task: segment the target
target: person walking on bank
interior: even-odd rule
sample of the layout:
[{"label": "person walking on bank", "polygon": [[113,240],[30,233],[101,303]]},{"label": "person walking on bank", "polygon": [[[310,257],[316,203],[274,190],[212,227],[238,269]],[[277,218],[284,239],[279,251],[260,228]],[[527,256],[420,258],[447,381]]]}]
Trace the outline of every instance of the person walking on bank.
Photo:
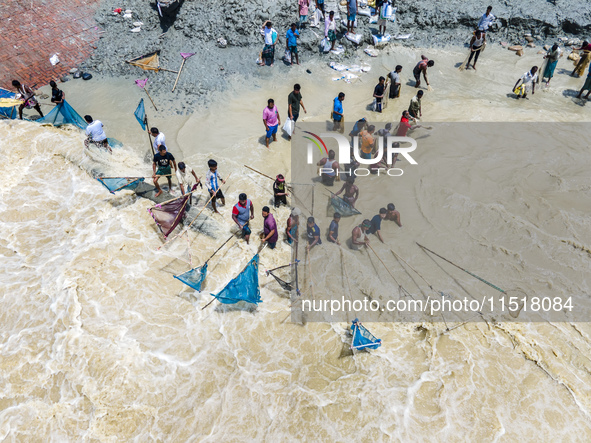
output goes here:
[{"label": "person walking on bank", "polygon": [[299,14],[299,19],[300,29],[304,29],[305,25],[307,22],[308,17],[310,0],[298,0]]},{"label": "person walking on bank", "polygon": [[385,91],[385,78],[382,76],[379,77],[379,82],[374,89],[374,93],[373,96],[376,101],[376,107],[375,111],[381,113],[382,111],[382,101],[384,97]]},{"label": "person walking on bank", "polygon": [[262,209],[262,215],[264,219],[264,229],[263,234],[262,241],[267,243],[270,249],[274,249],[278,240],[278,234],[277,225],[275,220],[272,214],[270,214],[270,210],[268,206],[264,206]]},{"label": "person walking on bank", "polygon": [[402,65],[398,65],[394,68],[396,69],[388,74],[391,80],[390,92],[389,93],[389,98],[392,99],[400,97],[401,84],[400,75],[402,69]]},{"label": "person walking on bank", "polygon": [[347,34],[355,34],[354,29],[358,7],[357,0],[347,0]]},{"label": "person walking on bank", "polygon": [[474,58],[474,62],[472,66],[475,71],[476,69],[476,64],[480,54],[483,51],[486,44],[486,39],[484,31],[477,30],[472,38],[470,42],[470,55],[465,69],[469,69],[471,60]]},{"label": "person walking on bank", "polygon": [[411,117],[415,119],[420,118],[422,118],[422,107],[421,100],[424,94],[423,90],[419,90],[416,96],[411,99],[408,110]]},{"label": "person walking on bank", "polygon": [[287,205],[287,196],[290,195],[286,192],[286,188],[284,176],[282,174],[278,174],[273,185],[274,200],[274,204],[276,208],[283,204]]},{"label": "person walking on bank", "polygon": [[331,43],[331,50],[334,50],[336,42],[337,36],[336,25],[336,21],[334,17],[334,11],[330,11],[328,18],[325,18],[325,36]]},{"label": "person walking on bank", "polygon": [[296,28],[296,24],[292,23],[286,34],[286,48],[290,53],[290,64],[293,65],[295,57],[296,65],[299,65],[299,59],[297,45],[297,38],[299,38],[299,33]]},{"label": "person walking on bank", "polygon": [[427,69],[434,66],[434,61],[429,59],[425,56],[421,54],[421,61],[417,64],[413,70],[413,75],[416,81],[415,88],[419,88],[421,83],[420,77],[422,72],[425,81],[430,91],[432,89],[428,80],[427,73]]},{"label": "person walking on bank", "polygon": [[333,106],[332,117],[334,125],[333,126],[333,131],[337,131],[343,134],[344,130],[344,111],[342,102],[343,102],[345,98],[345,94],[341,91],[334,100]]},{"label": "person walking on bank", "polygon": [[[294,127],[291,129],[295,129],[295,124],[299,118],[300,110],[300,105],[306,114],[307,111],[303,103],[301,92],[301,86],[298,84],[294,84],[294,90],[288,95],[288,116],[293,122]],[[291,136],[289,136],[289,140],[291,140]]]},{"label": "person walking on bank", "polygon": [[477,25],[476,30],[481,30],[484,34],[492,24],[496,18],[492,13],[493,6],[488,6],[486,11],[480,19]]},{"label": "person walking on bank", "polygon": [[550,82],[553,77],[555,69],[559,59],[562,55],[562,51],[557,43],[555,43],[543,58],[546,60],[546,65],[544,70],[537,80],[542,81],[547,78],[546,86],[549,86]]},{"label": "person walking on bank", "polygon": [[172,172],[171,167],[171,163],[177,171],[177,165],[174,156],[168,152],[165,145],[160,145],[158,153],[154,155],[153,162],[153,175],[154,185],[157,191],[154,197],[160,196],[163,192],[158,183],[160,176],[166,176],[169,188],[169,192],[172,191],[172,182],[171,178]]},{"label": "person walking on bank", "polygon": [[39,105],[39,104],[35,98],[35,93],[29,86],[22,84],[17,80],[13,80],[12,85],[20,95],[20,99],[25,101],[20,105],[18,110],[19,114],[19,119],[23,120],[23,110],[26,106],[27,109],[34,108],[38,112],[41,117],[45,117]]},{"label": "person walking on bank", "polygon": [[251,230],[248,225],[249,225],[250,220],[254,219],[254,206],[245,193],[241,193],[239,196],[239,202],[233,207],[232,214],[232,218],[234,222],[238,225],[241,230],[243,234],[247,244],[249,244],[249,240],[251,232]]},{"label": "person walking on bank", "polygon": [[273,141],[277,141],[276,135],[278,127],[281,123],[281,122],[277,107],[275,105],[273,99],[268,99],[268,106],[264,108],[263,115],[263,120],[266,130],[266,147],[269,148],[269,144],[272,136]]},{"label": "person walking on bank", "polygon": [[261,31],[261,35],[263,36],[265,45],[264,45],[262,53],[262,66],[267,65],[272,67],[274,63],[275,47],[277,41],[278,35],[277,31],[273,28],[270,20],[267,20],[263,25]]}]

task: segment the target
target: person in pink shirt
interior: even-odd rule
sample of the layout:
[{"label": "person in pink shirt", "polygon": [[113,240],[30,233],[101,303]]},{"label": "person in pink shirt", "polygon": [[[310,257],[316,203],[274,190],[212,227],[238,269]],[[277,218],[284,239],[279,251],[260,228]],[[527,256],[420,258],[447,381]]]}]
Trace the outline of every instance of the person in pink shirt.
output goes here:
[{"label": "person in pink shirt", "polygon": [[300,29],[303,29],[305,24],[307,21],[308,12],[309,4],[310,0],[298,0],[299,10],[300,25]]},{"label": "person in pink shirt", "polygon": [[268,99],[268,106],[264,108],[263,115],[263,121],[265,125],[266,131],[266,146],[268,149],[271,137],[273,137],[273,141],[277,141],[276,135],[278,127],[281,123],[281,122],[277,107],[275,105],[273,99]]}]

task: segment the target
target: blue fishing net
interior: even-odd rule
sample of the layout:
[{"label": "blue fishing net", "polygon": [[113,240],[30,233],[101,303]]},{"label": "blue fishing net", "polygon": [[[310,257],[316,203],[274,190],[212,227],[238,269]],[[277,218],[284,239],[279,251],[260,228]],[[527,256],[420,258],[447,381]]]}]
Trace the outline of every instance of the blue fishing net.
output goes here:
[{"label": "blue fishing net", "polygon": [[102,184],[113,194],[117,191],[124,189],[128,189],[132,190],[136,188],[139,184],[139,183],[144,181],[144,178],[124,177],[116,177],[112,178],[96,178]]},{"label": "blue fishing net", "polygon": [[[17,109],[17,105],[12,107],[0,107],[0,116],[10,119],[16,119],[18,114]],[[16,94],[8,90],[0,88],[0,98],[15,98]]]},{"label": "blue fishing net", "polygon": [[135,111],[134,114],[137,120],[141,126],[143,130],[146,130],[146,121],[144,104],[143,97],[139,102],[138,106]]},{"label": "blue fishing net", "polygon": [[331,196],[331,204],[335,211],[341,214],[341,216],[345,217],[362,214],[347,202],[343,199],[335,195]]},{"label": "blue fishing net", "polygon": [[173,277],[175,278],[192,288],[198,291],[201,291],[201,286],[207,274],[208,265],[206,262],[203,266],[197,267],[190,270],[180,275]]},{"label": "blue fishing net", "polygon": [[260,297],[259,281],[258,276],[259,256],[257,253],[249,262],[245,268],[238,276],[228,283],[224,289],[214,296],[222,303],[227,304],[233,304],[241,301],[245,301],[250,303],[257,304],[263,300]]},{"label": "blue fishing net", "polygon": [[381,346],[381,339],[378,339],[374,336],[363,326],[358,322],[358,319],[353,320],[351,328],[353,332],[352,349],[376,349]]},{"label": "blue fishing net", "polygon": [[65,100],[63,102],[55,106],[54,109],[42,118],[35,120],[39,123],[49,123],[55,126],[70,124],[74,125],[81,129],[85,129],[88,124]]}]

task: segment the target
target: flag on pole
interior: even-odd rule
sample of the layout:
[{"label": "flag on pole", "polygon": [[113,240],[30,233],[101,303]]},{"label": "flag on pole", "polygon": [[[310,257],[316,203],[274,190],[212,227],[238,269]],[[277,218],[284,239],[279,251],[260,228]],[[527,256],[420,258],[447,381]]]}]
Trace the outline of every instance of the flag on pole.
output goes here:
[{"label": "flag on pole", "polygon": [[184,60],[185,60],[194,55],[196,54],[194,53],[183,53],[181,52],[180,54]]},{"label": "flag on pole", "polygon": [[136,85],[142,89],[144,88],[148,80],[148,78],[147,78],[143,80],[139,79],[135,80]]},{"label": "flag on pole", "polygon": [[139,103],[134,113],[135,116],[137,120],[141,126],[143,130],[146,130],[146,119],[144,103],[143,97]]}]

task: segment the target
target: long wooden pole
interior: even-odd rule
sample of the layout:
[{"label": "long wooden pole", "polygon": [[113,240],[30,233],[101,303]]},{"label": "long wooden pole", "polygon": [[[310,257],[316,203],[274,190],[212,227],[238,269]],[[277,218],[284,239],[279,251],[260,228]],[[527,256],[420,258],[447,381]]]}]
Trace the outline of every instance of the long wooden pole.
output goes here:
[{"label": "long wooden pole", "polygon": [[185,63],[186,59],[183,58],[183,60],[181,66],[179,70],[173,87],[171,92],[174,92],[175,89],[178,81],[180,77],[181,73],[182,70]]},{"label": "long wooden pole", "polygon": [[146,87],[144,85],[144,90],[148,96],[154,107],[157,112],[158,110],[155,104]]},{"label": "long wooden pole", "polygon": [[431,250],[422,245],[417,242],[416,243],[417,245],[423,249],[433,254],[454,266],[463,271],[467,273],[477,279],[486,284],[502,293],[503,293],[507,292],[478,276],[465,269],[445,258]]},{"label": "long wooden pole", "polygon": [[397,258],[402,261],[412,270],[428,285],[430,289],[434,290],[433,286],[415,269],[405,260],[396,253],[391,249],[390,249],[393,255]]},{"label": "long wooden pole", "polygon": [[[245,165],[243,166],[267,178],[273,181],[275,181],[275,179],[249,166]],[[286,187],[289,189],[293,192],[293,190],[291,186],[286,184]]]},{"label": "long wooden pole", "polygon": [[372,251],[376,256],[378,259],[382,264],[389,274],[399,286],[401,286],[393,275],[380,257],[377,253],[371,246],[368,242],[367,245]]},{"label": "long wooden pole", "polygon": [[150,147],[154,154],[156,154],[156,152],[155,148],[153,144],[150,130],[150,126],[149,124],[147,115],[145,115],[145,123],[147,130],[149,138]]},{"label": "long wooden pole", "polygon": [[204,265],[210,261],[217,253],[218,252],[233,238],[236,236],[233,234],[214,252],[204,263]]}]

